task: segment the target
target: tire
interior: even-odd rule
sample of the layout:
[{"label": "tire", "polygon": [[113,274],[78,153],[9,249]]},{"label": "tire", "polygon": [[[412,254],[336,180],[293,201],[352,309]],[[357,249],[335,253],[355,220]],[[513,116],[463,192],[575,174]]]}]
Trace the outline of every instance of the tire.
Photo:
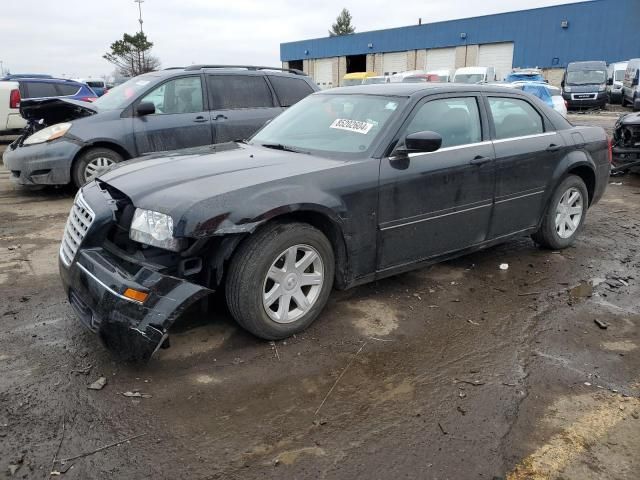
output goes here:
[{"label": "tire", "polygon": [[[532,239],[539,245],[546,248],[557,250],[569,247],[583,228],[589,201],[588,192],[584,181],[576,175],[569,175],[560,183],[554,192],[544,215],[540,229],[532,235]],[[567,206],[565,200],[571,200],[574,193],[579,193],[579,199]],[[569,208],[577,208],[580,207],[580,217],[576,218],[577,210],[571,215]],[[572,225],[578,222],[574,229],[568,228],[569,223],[562,220],[568,218]],[[564,205],[559,205],[562,200]],[[558,218],[559,224],[555,223]]]},{"label": "tire", "polygon": [[[101,173],[110,166],[123,160],[122,156],[118,153],[108,148],[92,148],[82,153],[75,161],[72,168],[72,180],[74,185],[78,188],[82,187],[86,183]],[[94,177],[88,178],[92,165],[94,168]],[[101,164],[104,168],[100,169]]]},{"label": "tire", "polygon": [[[304,330],[315,320],[326,304],[333,285],[335,268],[335,258],[331,243],[319,230],[305,223],[274,223],[264,227],[241,244],[231,260],[225,285],[227,304],[231,314],[242,327],[258,337],[268,340],[282,339]],[[297,271],[294,266],[305,258],[316,258],[320,261],[315,260],[303,270]],[[316,282],[321,278],[321,284],[297,286],[313,277]],[[296,299],[302,294],[309,304],[301,307]],[[293,259],[294,247],[296,254],[294,263],[287,263],[287,259]],[[310,275],[302,281],[302,275]],[[289,308],[283,307],[288,300]],[[274,302],[269,306],[265,305],[270,301]],[[270,296],[265,294],[270,292],[275,292]]]}]

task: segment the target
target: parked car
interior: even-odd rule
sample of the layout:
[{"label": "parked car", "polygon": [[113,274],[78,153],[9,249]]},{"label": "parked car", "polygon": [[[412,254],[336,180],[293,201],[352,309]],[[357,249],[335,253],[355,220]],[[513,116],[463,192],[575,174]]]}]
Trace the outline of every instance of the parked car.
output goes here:
[{"label": "parked car", "polygon": [[343,289],[468,253],[530,233],[537,244],[556,250],[570,246],[582,229],[588,208],[600,199],[607,185],[610,166],[607,136],[601,127],[574,127],[536,98],[512,88],[472,85],[400,83],[339,88],[312,94],[273,120],[247,141],[154,156],[121,164],[83,187],[76,196],[60,248],[60,273],[66,295],[82,322],[101,337],[107,346],[130,358],[146,360],[166,341],[168,330],[184,310],[212,292],[223,288],[230,312],[242,327],[263,339],[282,339],[308,328],[322,310],[334,285]]},{"label": "parked car", "polygon": [[19,111],[21,96],[20,98],[19,83],[15,81],[0,81],[0,135],[14,134],[18,132],[26,126],[26,121],[21,116]]},{"label": "parked car", "polygon": [[617,170],[624,171],[633,170],[637,171],[640,170],[640,113],[633,113],[620,116],[615,125],[613,136],[612,155],[613,153],[613,163]]},{"label": "parked car", "polygon": [[560,88],[541,82],[525,82],[520,81],[507,84],[533,95],[539,98],[550,107],[557,111],[559,113],[565,118],[567,118],[567,105],[564,99]]},{"label": "parked car", "polygon": [[491,82],[496,80],[495,67],[463,67],[456,70],[454,75],[453,82],[458,83],[474,84]]},{"label": "parked car", "polygon": [[619,62],[610,64],[607,68],[607,92],[610,103],[621,103],[622,99],[622,94],[623,82],[628,63],[629,62]]},{"label": "parked car", "polygon": [[318,89],[307,75],[263,67],[243,67],[221,68],[214,66],[194,65],[186,68],[159,71],[138,76],[118,86],[91,104],[59,99],[21,102],[21,113],[30,123],[24,135],[10,145],[3,155],[4,164],[11,172],[11,179],[20,184],[66,184],[71,182],[79,187],[107,168],[121,161],[154,152],[221,143],[249,137],[265,123],[296,102]]},{"label": "parked car", "polygon": [[418,73],[420,74],[416,74],[405,76],[402,80],[402,82],[407,83],[417,83],[436,82],[440,82],[440,78],[438,75],[434,74],[422,73]]},{"label": "parked car", "polygon": [[4,81],[7,80],[15,80],[23,78],[53,78],[53,76],[52,75],[44,74],[36,74],[24,73],[22,74],[8,74],[1,78],[0,80]]},{"label": "parked car", "polygon": [[0,81],[0,133],[7,134],[13,134],[18,133],[27,126],[27,121],[21,115],[19,108],[23,100],[34,98],[49,98],[58,97],[86,101],[94,101],[98,96],[86,85],[70,80],[46,78],[42,76],[34,78],[17,75],[15,80],[9,81]]},{"label": "parked car", "polygon": [[390,77],[388,76],[375,76],[371,77],[368,77],[364,79],[363,78],[362,84],[365,85],[378,84],[382,84],[389,83],[390,81]]},{"label": "parked car", "polygon": [[99,97],[103,95],[108,91],[107,83],[101,79],[75,79],[79,82],[84,83],[90,87],[96,94]]},{"label": "parked car", "polygon": [[361,85],[366,78],[374,77],[378,75],[374,72],[355,72],[353,73],[349,73],[344,75],[342,82],[342,86],[348,86]]},{"label": "parked car", "polygon": [[547,82],[543,75],[541,69],[513,69],[507,76],[504,80],[508,83],[523,81],[528,82]]},{"label": "parked car", "polygon": [[623,81],[623,89],[621,102],[623,106],[630,105],[634,111],[640,110],[640,88],[639,84],[640,72],[640,58],[628,60],[628,64]]},{"label": "parked car", "polygon": [[427,74],[432,75],[437,75],[439,78],[438,82],[445,82],[443,83],[450,82],[451,80],[453,75],[451,70],[442,69],[440,70],[431,70],[426,72]]},{"label": "parked car", "polygon": [[420,74],[424,74],[427,72],[424,70],[408,70],[410,71],[405,71],[396,73],[389,76],[389,79],[390,83],[398,83],[403,82],[403,79],[407,77],[416,75]]},{"label": "parked car", "polygon": [[16,80],[19,84],[20,95],[22,100],[52,98],[62,98],[70,100],[76,100],[84,102],[92,102],[98,98],[95,92],[86,84],[73,80],[67,79],[45,78],[20,78]]},{"label": "parked car", "polygon": [[606,91],[607,73],[606,63],[602,61],[588,61],[584,62],[575,62],[569,63],[565,71],[561,84],[563,91],[563,97],[567,102],[568,109],[577,108],[603,108],[608,101],[608,95]]}]

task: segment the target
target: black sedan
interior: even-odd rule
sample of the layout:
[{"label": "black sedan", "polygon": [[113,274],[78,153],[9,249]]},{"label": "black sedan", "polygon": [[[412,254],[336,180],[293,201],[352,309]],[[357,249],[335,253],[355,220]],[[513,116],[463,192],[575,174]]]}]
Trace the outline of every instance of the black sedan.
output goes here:
[{"label": "black sedan", "polygon": [[581,231],[589,207],[602,198],[611,166],[606,132],[597,127],[574,127],[536,98],[514,89],[490,86],[439,84],[388,84],[334,89],[316,93],[288,109],[246,142],[221,144],[124,162],[81,189],[74,202],[60,250],[60,272],[67,296],[84,324],[99,334],[107,346],[130,358],[146,360],[166,341],[168,329],[185,309],[223,288],[231,314],[243,328],[264,339],[281,339],[307,328],[322,310],[333,287],[343,289],[498,244],[516,236],[529,235],[543,248],[567,248]]}]

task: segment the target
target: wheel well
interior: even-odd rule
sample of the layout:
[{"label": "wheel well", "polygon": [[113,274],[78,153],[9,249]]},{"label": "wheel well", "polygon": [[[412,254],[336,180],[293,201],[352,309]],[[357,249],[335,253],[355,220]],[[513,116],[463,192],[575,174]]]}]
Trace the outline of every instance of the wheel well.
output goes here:
[{"label": "wheel well", "polygon": [[585,165],[582,165],[569,170],[568,174],[578,175],[584,182],[587,188],[589,204],[590,205],[594,196],[596,180],[595,174],[591,168]]},{"label": "wheel well", "polygon": [[131,158],[131,156],[127,150],[117,144],[106,141],[99,141],[85,146],[78,152],[74,158],[73,165],[78,159],[82,155],[89,150],[96,148],[105,148],[113,150],[121,156],[123,160],[127,160]]}]

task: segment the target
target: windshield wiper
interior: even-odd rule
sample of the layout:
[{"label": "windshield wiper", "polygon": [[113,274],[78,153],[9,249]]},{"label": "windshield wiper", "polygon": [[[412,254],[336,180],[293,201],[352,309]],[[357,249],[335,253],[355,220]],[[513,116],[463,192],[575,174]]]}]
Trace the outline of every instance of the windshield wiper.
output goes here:
[{"label": "windshield wiper", "polygon": [[274,144],[264,143],[266,144],[261,144],[262,147],[278,150],[291,152],[305,154],[310,154],[310,152],[308,152],[291,147],[286,145],[280,144]]}]

